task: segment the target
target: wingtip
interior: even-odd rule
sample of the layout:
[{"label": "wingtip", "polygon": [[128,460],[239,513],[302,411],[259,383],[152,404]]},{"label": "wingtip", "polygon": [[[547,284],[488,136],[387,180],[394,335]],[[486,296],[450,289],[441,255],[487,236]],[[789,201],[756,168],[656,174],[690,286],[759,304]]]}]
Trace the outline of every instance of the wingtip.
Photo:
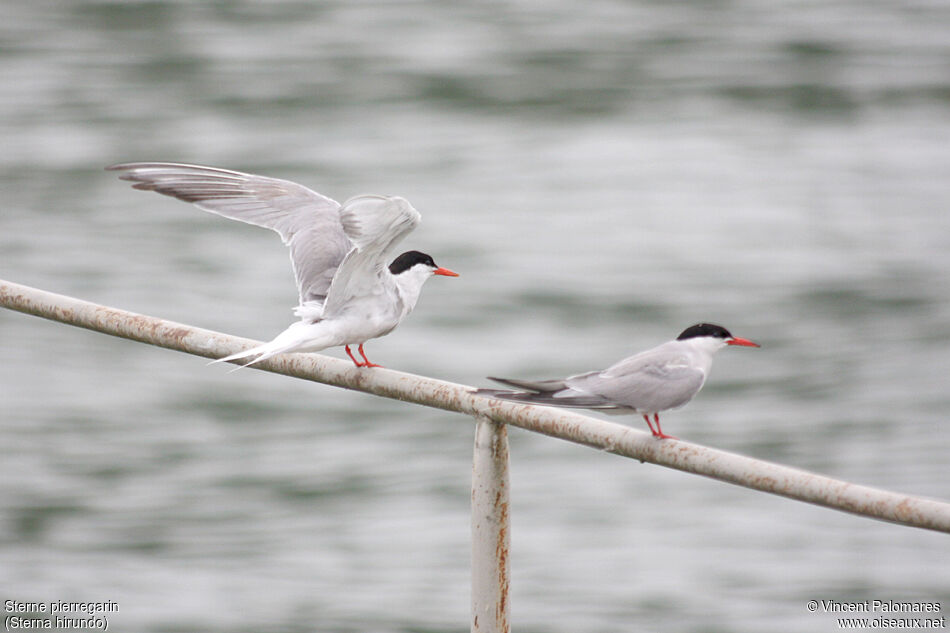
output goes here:
[{"label": "wingtip", "polygon": [[160,163],[131,161],[129,162],[122,162],[109,165],[104,168],[107,171],[116,171],[129,170],[152,166],[160,165]]},{"label": "wingtip", "polygon": [[498,389],[486,388],[477,388],[470,391],[474,395],[491,398],[504,399],[506,395],[512,395],[519,392]]}]

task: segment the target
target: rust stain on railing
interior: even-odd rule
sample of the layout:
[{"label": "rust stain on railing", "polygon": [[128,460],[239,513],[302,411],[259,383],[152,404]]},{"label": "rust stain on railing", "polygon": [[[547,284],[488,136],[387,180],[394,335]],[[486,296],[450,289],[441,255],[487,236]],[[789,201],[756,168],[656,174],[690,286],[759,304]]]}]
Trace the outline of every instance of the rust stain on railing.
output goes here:
[{"label": "rust stain on railing", "polygon": [[[846,512],[929,530],[950,532],[950,503],[867,487],[760,460],[677,440],[656,440],[643,431],[568,411],[502,401],[475,395],[472,387],[384,369],[365,370],[354,367],[348,362],[315,354],[288,354],[256,364],[254,368],[473,416],[476,420],[472,486],[472,633],[509,633],[510,516],[507,425],[511,425],[611,453]],[[100,305],[0,280],[0,306],[91,330],[209,358],[217,358],[255,346],[258,342]]]},{"label": "rust stain on railing", "polygon": [[[637,429],[573,412],[525,404],[511,403],[475,395],[472,387],[385,369],[362,370],[347,362],[316,354],[287,354],[256,364],[254,368],[488,419],[631,458],[842,511],[919,528],[950,533],[950,503],[853,484],[797,469],[679,440],[657,440]],[[77,326],[209,358],[218,358],[258,344],[254,341],[103,306],[0,280],[0,303],[9,308]]]},{"label": "rust stain on railing", "polygon": [[471,629],[473,633],[509,633],[510,528],[509,513],[510,508],[508,464],[509,460],[507,426],[483,417],[476,422],[473,458],[472,491],[472,597],[472,622]]}]

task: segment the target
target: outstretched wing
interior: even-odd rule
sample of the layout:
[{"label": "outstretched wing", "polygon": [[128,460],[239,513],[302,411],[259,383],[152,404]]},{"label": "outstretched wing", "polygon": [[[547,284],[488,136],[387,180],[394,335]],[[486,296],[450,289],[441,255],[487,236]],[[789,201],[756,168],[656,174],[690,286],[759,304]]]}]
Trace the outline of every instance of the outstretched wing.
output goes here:
[{"label": "outstretched wing", "polygon": [[324,300],[335,272],[352,246],[341,224],[339,203],[294,182],[212,167],[166,162],[117,164],[106,169],[123,172],[119,178],[134,182],[133,188],[161,193],[191,203],[208,212],[276,231],[289,248],[301,303]]},{"label": "outstretched wing", "polygon": [[387,264],[396,245],[417,226],[421,219],[420,215],[404,198],[373,195],[361,195],[346,201],[340,209],[340,219],[345,233],[354,245],[337,271],[327,297],[324,309],[326,314],[332,314],[342,309],[352,298],[381,292],[388,279]]}]

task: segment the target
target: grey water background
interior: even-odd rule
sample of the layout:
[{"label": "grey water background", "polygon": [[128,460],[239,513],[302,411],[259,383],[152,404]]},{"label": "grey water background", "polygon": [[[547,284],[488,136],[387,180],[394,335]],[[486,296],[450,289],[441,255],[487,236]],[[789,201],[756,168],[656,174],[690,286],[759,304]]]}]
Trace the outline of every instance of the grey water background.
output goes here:
[{"label": "grey water background", "polygon": [[[392,368],[480,386],[486,375],[555,376],[599,368],[707,319],[763,344],[761,349],[724,349],[703,392],[688,408],[665,416],[664,429],[685,439],[886,489],[950,500],[950,214],[950,9],[935,2],[483,2],[117,2],[12,0],[0,9],[0,277],[68,295],[257,339],[268,339],[290,323],[296,295],[286,253],[274,233],[213,217],[181,202],[131,189],[101,168],[124,160],[174,160],[223,166],[295,180],[339,200],[364,191],[408,197],[425,220],[404,246],[424,250],[462,277],[429,281],[416,312],[392,335],[367,345],[371,358]],[[116,601],[112,629],[156,632],[463,631],[468,629],[471,419],[249,370],[232,373],[199,359],[0,310],[0,599]],[[946,536],[849,516],[511,430],[513,629],[532,632],[836,630],[835,616],[805,608],[811,599],[935,601],[950,610],[950,549]]]}]

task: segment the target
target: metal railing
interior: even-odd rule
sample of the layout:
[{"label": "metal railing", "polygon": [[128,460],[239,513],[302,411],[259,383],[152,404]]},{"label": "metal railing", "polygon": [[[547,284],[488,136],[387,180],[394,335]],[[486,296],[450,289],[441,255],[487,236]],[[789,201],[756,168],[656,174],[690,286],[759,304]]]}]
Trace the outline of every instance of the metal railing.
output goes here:
[{"label": "metal railing", "polygon": [[[507,424],[611,453],[846,512],[918,528],[950,533],[950,503],[850,483],[818,474],[678,440],[658,441],[644,431],[564,410],[497,400],[473,394],[473,387],[381,368],[369,370],[354,367],[351,362],[314,354],[284,354],[251,366],[258,369],[464,414],[476,418],[472,486],[472,632],[509,632],[509,500]],[[255,346],[259,342],[100,305],[6,281],[0,280],[0,305],[13,310],[128,339],[209,358],[218,358]]]}]

